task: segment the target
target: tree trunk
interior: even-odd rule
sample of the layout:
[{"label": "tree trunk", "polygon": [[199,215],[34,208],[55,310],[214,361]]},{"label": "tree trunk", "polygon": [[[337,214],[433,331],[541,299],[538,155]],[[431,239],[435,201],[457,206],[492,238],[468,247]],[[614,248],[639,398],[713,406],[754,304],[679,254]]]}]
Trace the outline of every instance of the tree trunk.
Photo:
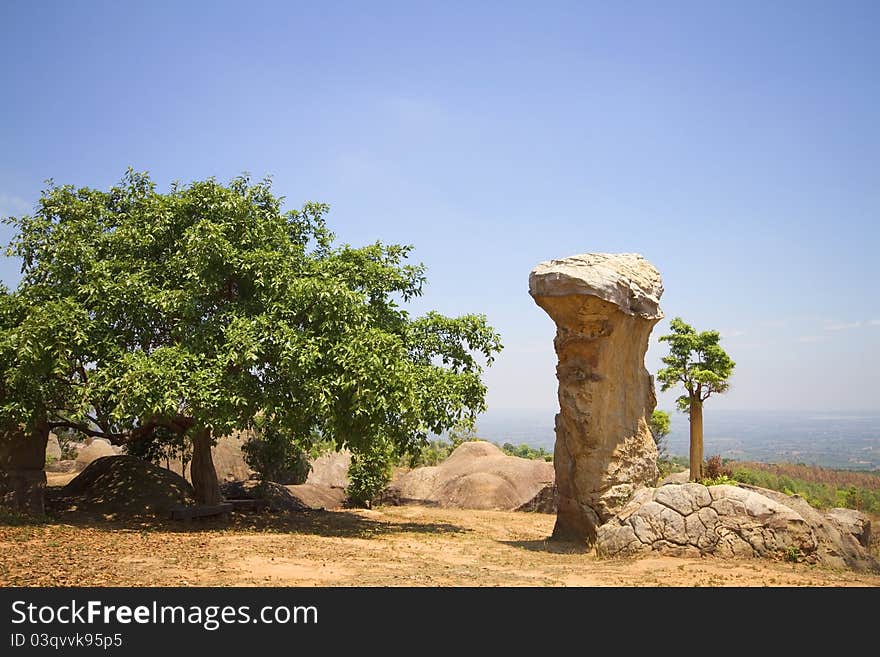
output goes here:
[{"label": "tree trunk", "polygon": [[703,477],[703,427],[702,402],[697,399],[691,399],[690,404],[689,418],[690,430],[690,481],[700,481]]},{"label": "tree trunk", "polygon": [[194,489],[196,500],[199,504],[214,505],[220,503],[222,499],[217,476],[212,459],[211,449],[212,443],[210,429],[198,428],[193,430],[192,438],[193,448],[192,459],[190,464],[192,484]]},{"label": "tree trunk", "polygon": [[32,432],[27,434],[17,427],[0,428],[0,505],[21,512],[38,516],[44,515],[46,478],[45,470],[46,448],[49,432],[49,425],[44,419],[36,422]]}]

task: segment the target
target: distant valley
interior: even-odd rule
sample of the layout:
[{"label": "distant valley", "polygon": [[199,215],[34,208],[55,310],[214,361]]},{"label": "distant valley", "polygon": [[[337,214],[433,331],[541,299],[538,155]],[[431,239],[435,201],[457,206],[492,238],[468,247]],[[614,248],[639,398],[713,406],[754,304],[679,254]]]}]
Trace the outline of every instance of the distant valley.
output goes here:
[{"label": "distant valley", "polygon": [[[723,458],[771,463],[800,463],[830,468],[861,470],[880,470],[880,412],[856,413],[712,410],[707,408],[705,416],[705,455],[720,454]],[[481,438],[501,444],[507,442],[552,450],[554,443],[554,410],[492,409],[478,418],[477,433]],[[686,455],[688,451],[688,421],[686,415],[672,411],[671,433],[667,439],[670,455]]]}]

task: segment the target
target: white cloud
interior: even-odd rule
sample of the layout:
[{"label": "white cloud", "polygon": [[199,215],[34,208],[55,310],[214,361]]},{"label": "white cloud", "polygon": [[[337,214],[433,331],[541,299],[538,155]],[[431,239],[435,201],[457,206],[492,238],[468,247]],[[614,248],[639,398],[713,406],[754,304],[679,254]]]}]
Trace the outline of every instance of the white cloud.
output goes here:
[{"label": "white cloud", "polygon": [[718,332],[720,332],[721,336],[725,338],[733,338],[742,336],[747,334],[746,330],[736,329],[722,329]]},{"label": "white cloud", "polygon": [[824,326],[824,330],[833,331],[845,330],[854,329],[862,326],[863,322],[857,321],[858,322],[840,323],[841,322],[828,324]]},{"label": "white cloud", "polygon": [[867,322],[867,325],[872,326],[880,326],[880,319],[872,319]]},{"label": "white cloud", "polygon": [[13,195],[0,193],[0,215],[1,217],[26,213],[32,210],[32,204],[21,198]]},{"label": "white cloud", "polygon": [[804,336],[797,338],[797,342],[804,343],[814,343],[821,342],[827,340],[827,336],[812,335],[814,336]]}]

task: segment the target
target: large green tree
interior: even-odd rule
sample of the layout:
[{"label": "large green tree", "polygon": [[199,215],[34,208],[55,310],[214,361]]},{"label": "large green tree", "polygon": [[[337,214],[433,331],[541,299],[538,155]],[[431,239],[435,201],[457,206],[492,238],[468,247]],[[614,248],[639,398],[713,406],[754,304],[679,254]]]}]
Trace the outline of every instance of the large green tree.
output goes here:
[{"label": "large green tree", "polygon": [[[19,345],[3,375],[12,385],[4,403],[7,416],[22,422],[27,414],[40,417],[50,427],[69,427],[119,443],[188,439],[192,445],[191,475],[198,500],[210,504],[221,498],[209,448],[219,436],[260,423],[307,448],[315,436],[351,448],[356,462],[374,462],[376,453],[398,452],[484,410],[483,362],[490,363],[502,345],[483,316],[445,317],[434,312],[414,319],[399,305],[422,293],[424,267],[406,263],[411,247],[377,243],[361,248],[336,244],[324,221],[327,205],[312,203],[285,213],[268,180],[255,183],[243,176],[224,186],[213,179],[173,186],[168,193],[159,193],[147,175],[129,171],[120,184],[107,191],[50,185],[32,215],[10,220],[18,230],[10,251],[22,259],[22,280],[15,293],[19,314],[5,331],[7,341]],[[26,367],[21,337],[53,333],[59,322],[65,325],[38,379]],[[49,377],[59,389],[50,403],[37,404],[25,393],[41,388]]]},{"label": "large green tree", "polygon": [[720,345],[720,335],[718,331],[708,331],[698,332],[677,316],[670,323],[671,333],[660,337],[660,341],[669,343],[669,354],[661,360],[667,367],[658,371],[657,377],[661,382],[664,391],[679,385],[684,387],[685,393],[677,399],[678,409],[689,414],[690,434],[690,479],[697,482],[703,478],[703,403],[713,394],[726,392],[729,387],[729,379],[736,365]]}]

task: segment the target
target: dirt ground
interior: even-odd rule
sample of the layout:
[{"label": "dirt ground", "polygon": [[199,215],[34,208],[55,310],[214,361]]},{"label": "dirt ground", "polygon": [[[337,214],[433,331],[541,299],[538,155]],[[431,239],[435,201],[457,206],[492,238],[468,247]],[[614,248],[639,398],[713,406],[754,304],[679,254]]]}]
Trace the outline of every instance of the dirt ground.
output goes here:
[{"label": "dirt ground", "polygon": [[151,519],[111,519],[55,508],[50,522],[38,524],[0,524],[0,586],[569,586],[880,586],[880,576],[827,569],[811,565],[757,560],[687,559],[664,557],[609,561],[570,547],[547,542],[554,520],[553,515],[509,512],[461,510],[409,506],[296,514],[233,514],[225,519],[203,519],[189,522]]}]

